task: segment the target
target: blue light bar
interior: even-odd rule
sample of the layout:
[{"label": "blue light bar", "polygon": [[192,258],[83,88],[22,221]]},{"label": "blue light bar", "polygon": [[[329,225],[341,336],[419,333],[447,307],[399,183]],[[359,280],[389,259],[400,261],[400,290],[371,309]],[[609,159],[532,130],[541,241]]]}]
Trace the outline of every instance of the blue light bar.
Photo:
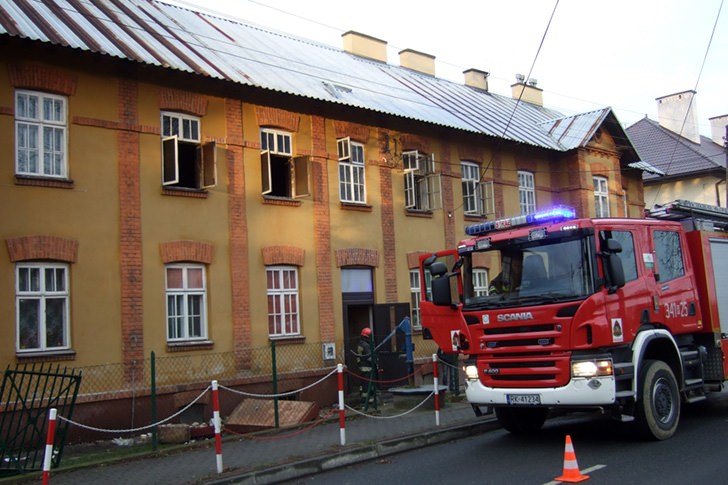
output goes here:
[{"label": "blue light bar", "polygon": [[470,236],[480,236],[491,232],[505,230],[517,227],[540,223],[550,222],[554,222],[576,218],[576,213],[574,208],[568,206],[560,205],[549,209],[530,214],[511,217],[481,223],[468,226],[465,230],[466,234]]}]

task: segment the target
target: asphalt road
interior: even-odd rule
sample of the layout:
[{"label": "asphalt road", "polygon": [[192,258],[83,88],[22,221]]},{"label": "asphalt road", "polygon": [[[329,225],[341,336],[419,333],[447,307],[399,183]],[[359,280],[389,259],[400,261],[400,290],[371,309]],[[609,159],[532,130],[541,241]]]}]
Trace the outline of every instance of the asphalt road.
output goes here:
[{"label": "asphalt road", "polygon": [[549,420],[541,432],[530,436],[517,436],[500,429],[481,435],[397,455],[381,460],[316,475],[294,482],[300,484],[368,485],[373,483],[432,484],[442,483],[473,484],[541,484],[554,483],[564,470],[565,436],[570,435],[581,474],[589,475],[588,484],[654,484],[665,485],[693,483],[727,483],[725,441],[728,436],[728,391],[710,396],[709,400],[684,406],[678,431],[672,439],[662,442],[644,441],[636,437],[629,426],[592,415],[572,415]]}]

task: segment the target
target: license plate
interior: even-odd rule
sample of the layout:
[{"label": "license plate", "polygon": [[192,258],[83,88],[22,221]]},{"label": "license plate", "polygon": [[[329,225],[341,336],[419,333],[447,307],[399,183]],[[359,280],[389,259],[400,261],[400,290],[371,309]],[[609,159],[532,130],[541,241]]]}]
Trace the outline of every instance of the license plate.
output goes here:
[{"label": "license plate", "polygon": [[507,394],[506,396],[508,404],[515,405],[540,405],[541,403],[539,394]]}]

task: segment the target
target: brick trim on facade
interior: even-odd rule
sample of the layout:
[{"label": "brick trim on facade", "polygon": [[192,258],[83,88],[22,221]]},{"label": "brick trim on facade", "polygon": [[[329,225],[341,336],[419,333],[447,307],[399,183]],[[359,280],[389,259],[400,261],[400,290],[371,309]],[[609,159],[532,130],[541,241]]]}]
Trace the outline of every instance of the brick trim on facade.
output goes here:
[{"label": "brick trim on facade", "polygon": [[293,246],[278,245],[272,246],[263,247],[261,251],[262,253],[263,264],[267,266],[274,265],[290,265],[302,267],[304,265],[305,255],[305,249]]},{"label": "brick trim on facade", "polygon": [[432,252],[421,250],[418,251],[410,252],[406,254],[408,267],[410,269],[417,269],[419,266],[419,260],[420,256],[424,255],[428,255],[432,254]]},{"label": "brick trim on facade", "polygon": [[[118,184],[120,217],[119,222],[120,269],[122,356],[124,367],[125,379],[130,383],[142,370],[144,355],[143,308],[142,237],[141,218],[141,193],[140,182],[141,170],[139,133],[127,131],[119,131],[117,135],[118,145]],[[139,89],[136,80],[120,79],[118,86],[118,113],[121,122],[136,125],[138,118]]]},{"label": "brick trim on facade", "polygon": [[300,115],[292,112],[275,108],[262,106],[256,106],[256,114],[258,125],[261,127],[274,127],[284,129],[291,132],[297,132],[299,127],[300,119]]},{"label": "brick trim on facade", "polygon": [[347,248],[343,249],[335,250],[336,267],[355,266],[360,266],[379,267],[379,251],[371,249],[359,248]]},{"label": "brick trim on facade", "polygon": [[212,262],[214,245],[198,241],[175,241],[160,244],[160,254],[162,262],[165,264],[176,262],[187,261],[205,264],[211,264]]},{"label": "brick trim on facade", "polygon": [[483,152],[484,152],[483,148],[473,145],[460,145],[458,148],[458,154],[461,161],[470,161],[479,164],[483,162],[484,158]]},{"label": "brick trim on facade", "polygon": [[206,114],[208,105],[208,100],[203,96],[192,92],[166,88],[161,88],[158,94],[159,109],[163,110],[167,110],[183,112],[201,117]]},{"label": "brick trim on facade", "polygon": [[396,303],[398,299],[397,285],[396,242],[394,216],[394,206],[392,170],[384,167],[380,167],[381,220],[382,232],[382,244],[384,263],[383,269],[385,300],[388,303]]},{"label": "brick trim on facade", "polygon": [[408,134],[401,134],[400,137],[401,150],[417,150],[424,153],[429,153],[429,141],[421,136]]},{"label": "brick trim on facade", "polygon": [[[332,274],[330,200],[328,188],[329,183],[328,179],[327,160],[320,157],[313,157],[311,164],[311,177],[313,192],[313,213],[315,266],[318,297],[319,329],[321,340],[325,342],[335,341],[336,332],[335,325],[334,296]],[[320,116],[311,116],[312,148],[315,153],[326,153],[326,123],[324,118]]]},{"label": "brick trim on facade", "polygon": [[34,63],[12,63],[8,65],[8,72],[10,84],[16,88],[35,89],[68,96],[74,95],[77,87],[77,77],[62,70]]},{"label": "brick trim on facade", "polygon": [[368,141],[370,134],[370,128],[367,126],[345,121],[335,121],[334,123],[335,135],[337,139],[347,137],[347,136],[358,142],[365,143]]},{"label": "brick trim on facade", "polygon": [[[244,162],[244,150],[242,146],[243,120],[243,106],[241,101],[225,98],[226,139],[234,141],[240,141],[239,145],[230,145],[225,152],[228,180],[228,220],[231,290],[232,337],[234,349],[247,349],[252,345],[250,301],[249,251],[248,230],[246,212],[246,196]],[[246,368],[250,366],[250,352],[235,352],[237,368]],[[256,150],[254,157],[259,160],[259,154]]]},{"label": "brick trim on facade", "polygon": [[10,262],[34,260],[52,260],[73,263],[77,262],[79,242],[75,240],[51,236],[26,236],[8,239],[6,240]]}]

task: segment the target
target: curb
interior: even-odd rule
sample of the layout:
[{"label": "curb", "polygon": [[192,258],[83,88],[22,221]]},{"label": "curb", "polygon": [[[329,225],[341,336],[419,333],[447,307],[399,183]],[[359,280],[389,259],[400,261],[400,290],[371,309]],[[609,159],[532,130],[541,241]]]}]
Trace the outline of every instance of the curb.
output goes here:
[{"label": "curb", "polygon": [[480,434],[500,428],[495,417],[473,423],[457,425],[446,428],[385,440],[376,444],[357,445],[347,450],[328,455],[309,458],[289,463],[274,466],[261,470],[238,473],[232,471],[228,477],[203,481],[208,485],[247,484],[256,485],[277,483],[360,463],[420,448]]}]

